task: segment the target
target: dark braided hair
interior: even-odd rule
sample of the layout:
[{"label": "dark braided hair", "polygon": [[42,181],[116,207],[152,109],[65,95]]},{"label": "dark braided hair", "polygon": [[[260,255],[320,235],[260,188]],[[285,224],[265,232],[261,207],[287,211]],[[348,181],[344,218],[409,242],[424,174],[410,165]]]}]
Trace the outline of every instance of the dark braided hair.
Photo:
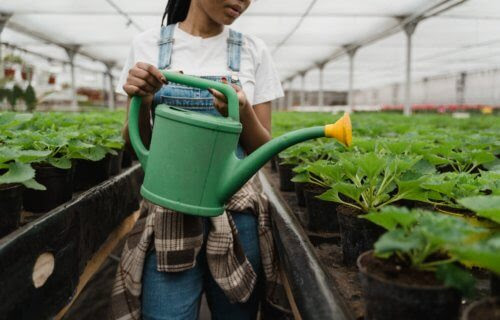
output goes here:
[{"label": "dark braided hair", "polygon": [[174,24],[185,20],[187,16],[191,1],[192,0],[168,0],[162,19],[161,23],[162,27],[164,25],[165,17],[167,17],[167,25]]}]

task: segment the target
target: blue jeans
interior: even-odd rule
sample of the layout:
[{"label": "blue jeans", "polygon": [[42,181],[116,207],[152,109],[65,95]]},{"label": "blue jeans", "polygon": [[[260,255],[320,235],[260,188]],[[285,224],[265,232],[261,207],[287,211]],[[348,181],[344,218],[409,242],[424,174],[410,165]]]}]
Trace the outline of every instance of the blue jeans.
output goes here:
[{"label": "blue jeans", "polygon": [[[156,255],[155,251],[150,252],[146,258],[143,274],[142,309],[143,320],[189,320],[198,318],[200,304],[202,293],[205,292],[213,320],[234,319],[243,320],[255,319],[258,311],[260,290],[259,281],[249,300],[245,303],[230,303],[225,295],[213,278],[208,267],[206,259],[206,249],[204,245],[198,255],[196,265],[191,269],[180,272],[170,273],[157,271]],[[261,271],[260,249],[258,239],[258,225],[256,216],[249,212],[240,212],[231,214],[238,230],[240,242],[248,259],[259,278]],[[205,230],[205,241],[208,234],[209,220],[204,218]]]}]

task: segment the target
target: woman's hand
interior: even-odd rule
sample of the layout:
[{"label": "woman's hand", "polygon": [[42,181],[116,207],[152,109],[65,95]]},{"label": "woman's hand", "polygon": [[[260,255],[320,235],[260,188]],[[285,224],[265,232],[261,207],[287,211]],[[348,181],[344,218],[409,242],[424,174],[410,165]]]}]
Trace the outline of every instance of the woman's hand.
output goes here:
[{"label": "woman's hand", "polygon": [[[219,91],[214,89],[208,89],[210,93],[214,96],[214,103],[215,107],[219,112],[222,115],[226,117],[228,116],[228,105],[226,96]],[[241,87],[234,84],[231,84],[235,90],[237,94],[239,102],[239,110],[240,114],[244,112],[246,108],[250,107],[246,96]],[[222,81],[227,84],[227,81]]]},{"label": "woman's hand", "polygon": [[126,82],[123,86],[124,91],[130,96],[136,95],[144,97],[148,96],[152,96],[164,85],[162,84],[167,84],[167,80],[160,71],[155,67],[153,65],[142,62],[137,62],[134,67],[130,68]]}]

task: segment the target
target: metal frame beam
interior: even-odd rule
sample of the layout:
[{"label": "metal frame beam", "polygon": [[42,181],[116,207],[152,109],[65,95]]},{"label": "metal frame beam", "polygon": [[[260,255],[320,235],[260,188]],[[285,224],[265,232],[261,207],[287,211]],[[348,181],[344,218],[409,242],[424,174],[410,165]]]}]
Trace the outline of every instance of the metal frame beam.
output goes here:
[{"label": "metal frame beam", "polygon": [[305,86],[306,82],[305,79],[306,73],[302,73],[300,74],[301,80],[300,99],[300,104],[301,106],[305,106],[306,102],[305,95]]},{"label": "metal frame beam", "polygon": [[406,70],[405,93],[405,102],[403,111],[404,115],[408,116],[412,114],[412,80],[411,75],[412,77],[412,59],[413,43],[412,38],[413,40],[413,35],[418,24],[418,20],[414,22],[406,25],[404,30],[406,35],[407,42],[406,55]]},{"label": "metal frame beam", "polygon": [[1,36],[5,26],[10,18],[11,18],[12,14],[5,13],[1,13],[0,11],[0,77],[3,77],[4,71],[3,56],[1,40]]},{"label": "metal frame beam", "polygon": [[[39,40],[48,44],[52,44],[60,47],[66,50],[72,50],[77,43],[65,43],[58,41],[39,32],[29,29],[26,27],[10,20],[7,25],[8,28],[20,33],[22,33]],[[98,61],[103,63],[107,63],[100,58],[79,49],[78,55],[85,57],[94,61]]]},{"label": "metal frame beam", "polygon": [[324,70],[325,64],[320,64],[319,66],[318,64],[319,72],[319,79],[318,98],[318,106],[323,106],[324,104]]},{"label": "metal frame beam", "polygon": [[351,113],[354,108],[354,84],[355,66],[354,61],[355,63],[355,56],[357,52],[360,47],[356,46],[349,45],[347,51],[347,52],[349,59],[349,82],[348,101],[349,113],[350,111]]},{"label": "metal frame beam", "polygon": [[107,71],[106,72],[108,80],[108,108],[111,110],[115,110],[116,106],[116,101],[115,96],[113,79],[112,72],[111,73],[113,66],[114,68],[115,62],[113,61],[108,61],[104,63],[106,67]]},{"label": "metal frame beam", "polygon": [[[439,1],[427,6],[411,15],[404,17],[398,17],[399,22],[395,25],[379,33],[373,34],[358,42],[346,45],[342,48],[335,51],[332,54],[318,64],[324,64],[338,59],[346,55],[352,48],[366,46],[375,42],[381,40],[401,31],[403,31],[406,25],[417,22],[436,16],[468,1],[469,0],[441,0]],[[296,74],[315,68],[318,63],[315,63],[302,70],[298,71]]]},{"label": "metal frame beam", "polygon": [[68,58],[70,62],[71,74],[71,86],[72,96],[71,109],[75,112],[78,108],[77,96],[76,87],[75,68],[74,61],[75,56],[80,48],[80,46],[76,45],[71,47],[65,48]]}]

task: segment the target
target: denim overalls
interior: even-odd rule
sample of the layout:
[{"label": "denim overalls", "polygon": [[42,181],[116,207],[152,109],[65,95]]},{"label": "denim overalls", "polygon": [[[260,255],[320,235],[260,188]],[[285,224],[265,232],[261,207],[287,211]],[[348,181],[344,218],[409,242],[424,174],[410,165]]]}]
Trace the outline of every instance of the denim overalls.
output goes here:
[{"label": "denim overalls", "polygon": [[[204,291],[212,314],[212,319],[231,319],[246,320],[255,319],[258,311],[260,290],[257,286],[247,302],[231,304],[211,275],[205,257],[205,246],[210,226],[209,219],[204,218],[204,245],[198,255],[196,264],[193,268],[180,272],[167,273],[157,271],[157,261],[155,252],[151,251],[146,258],[143,271],[142,304],[142,320],[156,320],[160,319],[179,320],[197,319],[202,294]],[[221,116],[213,104],[213,96],[206,90],[186,86],[170,82],[155,94],[152,107],[153,111],[158,104],[165,104],[216,116]],[[253,213],[245,212],[232,213],[232,217],[238,231],[239,241],[253,269],[258,275],[262,273],[258,233],[257,219]],[[226,78],[233,83],[241,85],[236,74],[240,69],[242,34],[230,30],[227,44],[228,56],[227,66],[231,70]],[[176,25],[172,24],[162,28],[161,32],[159,60],[159,70],[170,68],[173,45],[173,33]],[[221,82],[223,76],[204,76],[203,78]],[[239,143],[236,155],[241,158],[246,154]]]},{"label": "denim overalls", "polygon": [[[170,82],[165,85],[155,94],[152,107],[152,114],[159,103],[183,108],[202,113],[221,117],[221,115],[215,107],[213,101],[213,97],[208,90],[190,87],[175,83]],[[230,29],[227,45],[227,65],[231,72],[228,76],[206,76],[200,77],[206,79],[221,82],[224,77],[230,82],[239,86],[242,86],[237,75],[240,69],[242,38],[242,34]],[[158,68],[161,70],[170,68],[174,41],[173,36],[175,24],[162,27],[161,36],[159,43],[160,47]],[[236,155],[242,159],[245,155],[242,145],[238,144]]]}]

